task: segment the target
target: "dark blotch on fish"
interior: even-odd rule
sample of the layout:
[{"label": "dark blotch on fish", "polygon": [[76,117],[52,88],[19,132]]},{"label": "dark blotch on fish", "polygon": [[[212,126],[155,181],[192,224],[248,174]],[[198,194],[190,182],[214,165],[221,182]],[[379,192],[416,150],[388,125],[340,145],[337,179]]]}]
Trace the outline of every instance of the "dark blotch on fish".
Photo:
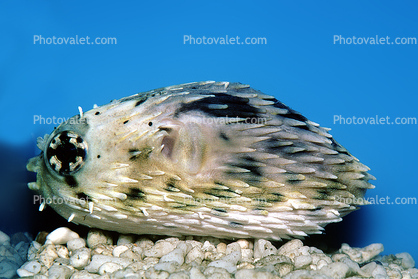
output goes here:
[{"label": "dark blotch on fish", "polygon": [[289,118],[304,122],[308,121],[308,119],[296,111],[290,108],[279,101],[275,100],[275,104],[273,104],[273,106],[281,109],[287,109],[289,112],[285,115],[288,119]]},{"label": "dark blotch on fish", "polygon": [[229,138],[225,133],[221,132],[220,135],[220,136],[223,140],[227,141],[231,140]]},{"label": "dark blotch on fish", "polygon": [[136,107],[140,105],[146,101],[146,98],[145,98],[141,100],[140,100],[135,103],[135,107]]},{"label": "dark blotch on fish", "polygon": [[168,186],[164,189],[170,192],[177,192],[179,191],[176,186],[175,181],[174,179],[170,179],[166,182],[166,186]]},{"label": "dark blotch on fish", "polygon": [[[238,97],[222,93],[217,93],[214,97],[210,97],[204,98],[200,100],[185,104],[182,104],[180,108],[177,109],[174,114],[174,117],[179,117],[183,113],[194,111],[201,111],[209,116],[216,117],[226,117],[233,118],[237,117],[242,118],[258,118],[259,109],[250,105],[249,104],[249,99],[247,98]],[[227,105],[227,108],[223,109],[212,108],[210,105]]]},{"label": "dark blotch on fish", "polygon": [[144,200],[146,199],[146,195],[145,194],[141,189],[137,188],[130,188],[128,193],[126,193],[129,199],[140,200]]},{"label": "dark blotch on fish", "polygon": [[67,175],[63,177],[65,178],[64,179],[66,183],[66,184],[73,188],[78,186],[78,182],[77,181],[74,177],[75,176]]},{"label": "dark blotch on fish", "polygon": [[244,225],[238,222],[231,221],[229,224],[230,226],[235,228],[240,227],[242,227]]},{"label": "dark blotch on fish", "polygon": [[91,201],[91,198],[89,196],[82,192],[76,194],[76,198],[79,199],[86,201],[86,202]]}]

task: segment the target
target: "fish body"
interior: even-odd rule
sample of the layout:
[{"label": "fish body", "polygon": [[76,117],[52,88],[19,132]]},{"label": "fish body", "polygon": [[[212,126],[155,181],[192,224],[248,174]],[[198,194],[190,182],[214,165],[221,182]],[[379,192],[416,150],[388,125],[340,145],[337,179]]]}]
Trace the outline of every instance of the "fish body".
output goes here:
[{"label": "fish body", "polygon": [[222,238],[265,238],[278,240],[321,233],[326,224],[340,221],[341,217],[358,208],[367,189],[374,188],[368,181],[375,178],[366,172],[370,169],[361,163],[331,137],[328,131],[272,97],[243,84],[223,82],[200,82],[162,88],[120,99],[75,116],[38,141],[41,154],[28,162],[27,169],[37,173],[37,181],[28,185],[42,195],[43,203],[52,206],[60,215],[75,223],[123,233],[173,235],[209,235]]}]

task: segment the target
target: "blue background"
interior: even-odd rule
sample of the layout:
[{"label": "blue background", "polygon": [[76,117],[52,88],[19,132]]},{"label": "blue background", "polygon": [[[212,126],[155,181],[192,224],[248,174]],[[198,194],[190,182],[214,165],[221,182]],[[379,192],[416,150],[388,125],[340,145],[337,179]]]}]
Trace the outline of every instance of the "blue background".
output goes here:
[{"label": "blue background", "polygon": [[[37,137],[52,131],[54,125],[33,124],[34,114],[46,117],[69,117],[78,113],[77,106],[89,111],[93,104],[103,105],[111,100],[159,87],[201,80],[239,81],[274,96],[289,106],[301,112],[310,119],[332,129],[333,136],[355,156],[372,169],[371,173],[377,177],[376,189],[368,191],[367,197],[390,197],[392,202],[397,197],[417,197],[418,191],[416,176],[418,152],[417,143],[417,125],[341,125],[333,123],[333,115],[364,117],[417,117],[418,67],[418,45],[342,45],[333,43],[333,35],[364,37],[389,36],[392,41],[397,37],[418,37],[417,10],[418,6],[415,1],[311,1],[209,1],[197,4],[193,1],[159,1],[154,3],[131,1],[124,1],[120,3],[71,1],[2,1],[0,5],[0,145],[1,159],[0,210],[1,214],[0,229],[9,233],[22,230],[47,229],[39,225],[55,219],[45,219],[45,212],[38,213],[32,204],[31,194],[25,183],[34,180],[34,176],[25,170],[26,159],[39,153],[35,143]],[[377,242],[384,243],[386,254],[408,251],[418,260],[418,246],[416,238],[418,204],[406,205],[368,205],[346,217],[342,223],[326,227],[329,237],[360,247]],[[214,37],[266,37],[267,45],[195,45],[183,44],[183,35]],[[64,37],[117,37],[117,45],[41,45],[33,43],[34,35]]]}]

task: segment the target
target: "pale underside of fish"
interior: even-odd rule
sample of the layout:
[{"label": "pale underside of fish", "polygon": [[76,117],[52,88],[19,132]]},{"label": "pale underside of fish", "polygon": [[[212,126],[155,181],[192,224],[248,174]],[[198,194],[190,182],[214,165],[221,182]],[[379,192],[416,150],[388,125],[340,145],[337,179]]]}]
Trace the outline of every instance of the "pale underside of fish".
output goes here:
[{"label": "pale underside of fish", "polygon": [[375,178],[366,172],[370,169],[361,163],[331,137],[328,131],[272,97],[243,84],[223,82],[198,82],[162,88],[120,99],[75,116],[37,142],[42,154],[29,160],[27,169],[37,173],[37,181],[28,184],[30,188],[39,192],[43,198],[41,209],[47,204],[69,221],[93,227],[125,233],[169,235],[205,235],[223,238],[257,238],[280,239],[321,233],[326,224],[340,221],[343,216],[358,208],[367,189],[374,188],[368,181]]}]

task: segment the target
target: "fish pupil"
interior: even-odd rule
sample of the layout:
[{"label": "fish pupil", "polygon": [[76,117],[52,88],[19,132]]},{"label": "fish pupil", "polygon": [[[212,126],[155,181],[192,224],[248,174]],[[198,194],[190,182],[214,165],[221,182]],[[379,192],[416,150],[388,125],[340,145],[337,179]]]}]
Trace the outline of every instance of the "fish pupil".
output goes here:
[{"label": "fish pupil", "polygon": [[67,142],[63,142],[60,146],[59,144],[56,150],[56,155],[57,157],[61,162],[66,161],[71,162],[75,162],[75,159],[77,155],[77,148],[74,144]]}]

